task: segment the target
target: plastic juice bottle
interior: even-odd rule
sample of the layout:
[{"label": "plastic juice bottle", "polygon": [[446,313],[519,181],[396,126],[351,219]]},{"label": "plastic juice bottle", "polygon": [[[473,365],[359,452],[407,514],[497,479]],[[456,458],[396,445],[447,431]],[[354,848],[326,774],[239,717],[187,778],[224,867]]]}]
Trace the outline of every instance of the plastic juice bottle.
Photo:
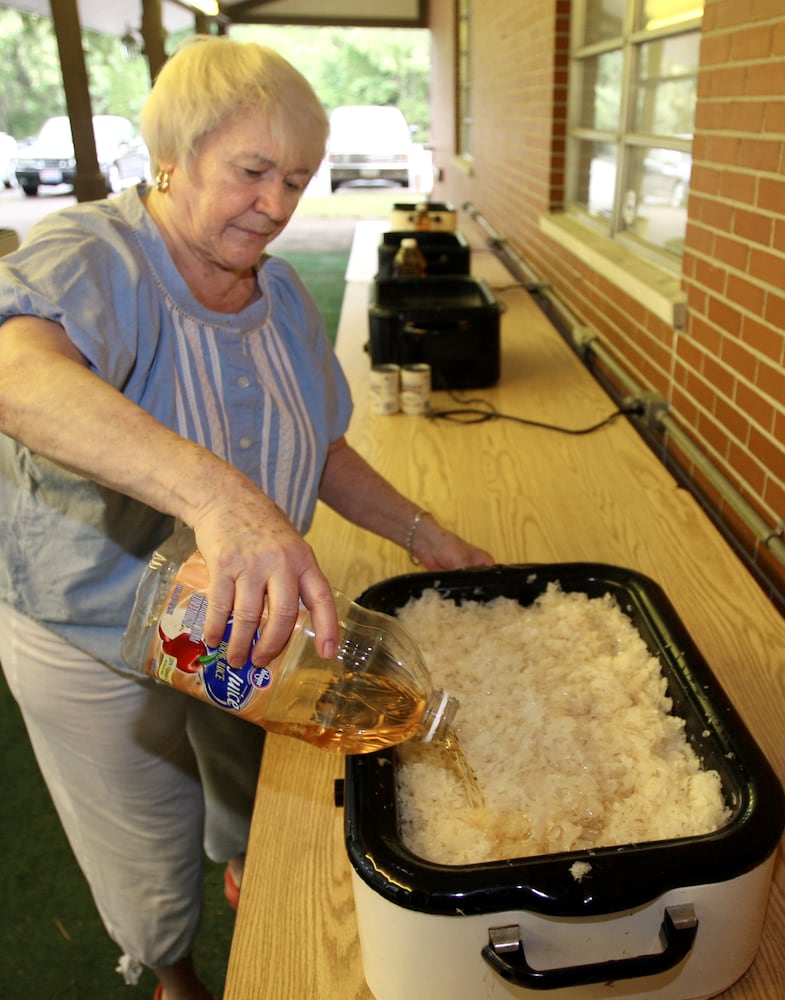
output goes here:
[{"label": "plastic juice bottle", "polygon": [[427,262],[414,237],[405,237],[401,241],[393,262],[393,272],[395,277],[416,276],[425,276],[427,269]]},{"label": "plastic juice bottle", "polygon": [[208,572],[190,530],[182,529],[155,552],[139,584],[134,607],[120,649],[129,666],[175,688],[272,731],[294,736],[327,750],[349,754],[371,752],[413,737],[426,742],[444,739],[459,704],[444,691],[433,690],[427,670],[413,640],[395,618],[362,607],[335,590],[339,622],[338,648],[334,659],[322,659],[316,652],[310,614],[303,607],[287,647],[265,668],[254,667],[249,658],[242,668],[229,667],[224,657],[232,619],[218,648],[206,646],[203,637],[207,600]]}]

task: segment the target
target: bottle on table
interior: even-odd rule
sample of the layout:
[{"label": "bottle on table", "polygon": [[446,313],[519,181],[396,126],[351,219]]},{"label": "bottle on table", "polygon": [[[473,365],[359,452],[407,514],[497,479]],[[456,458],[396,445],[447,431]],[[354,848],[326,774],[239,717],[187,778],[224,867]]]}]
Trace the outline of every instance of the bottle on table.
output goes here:
[{"label": "bottle on table", "polygon": [[274,732],[294,736],[328,751],[351,754],[370,752],[414,738],[427,742],[445,738],[458,706],[456,698],[434,688],[416,644],[395,618],[360,606],[338,591],[334,591],[339,621],[339,641],[335,658],[323,659],[316,653],[314,629],[308,611],[303,607],[288,644],[267,667],[255,667],[249,658],[241,668],[228,666],[225,657],[232,619],[218,648],[207,646],[203,634],[207,603],[208,572],[190,529],[180,529],[154,553],[141,579],[121,649],[125,662],[133,669]]},{"label": "bottle on table", "polygon": [[418,245],[416,238],[411,237],[404,237],[401,241],[397,252],[393,260],[393,273],[395,277],[420,276],[425,276],[427,271],[427,260]]}]

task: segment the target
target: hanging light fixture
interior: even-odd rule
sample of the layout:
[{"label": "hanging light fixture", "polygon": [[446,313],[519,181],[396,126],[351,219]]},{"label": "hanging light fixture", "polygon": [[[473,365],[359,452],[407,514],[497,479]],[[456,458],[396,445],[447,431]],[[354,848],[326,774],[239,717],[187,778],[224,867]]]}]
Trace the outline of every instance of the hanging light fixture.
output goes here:
[{"label": "hanging light fixture", "polygon": [[651,19],[646,23],[646,30],[656,30],[670,27],[702,17],[704,10],[703,4],[701,3],[692,8],[675,13]]},{"label": "hanging light fixture", "polygon": [[136,57],[142,52],[143,42],[139,30],[126,26],[125,34],[120,39],[124,57],[129,60]]},{"label": "hanging light fixture", "polygon": [[188,6],[208,16],[215,17],[219,16],[220,10],[218,0],[186,0]]}]

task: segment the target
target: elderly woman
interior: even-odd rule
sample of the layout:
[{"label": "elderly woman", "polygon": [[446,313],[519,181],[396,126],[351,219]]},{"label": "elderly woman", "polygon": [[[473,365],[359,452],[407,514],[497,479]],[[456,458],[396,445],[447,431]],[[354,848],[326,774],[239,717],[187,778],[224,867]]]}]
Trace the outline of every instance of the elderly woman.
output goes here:
[{"label": "elderly woman", "polygon": [[289,265],[262,252],[287,223],[324,153],[328,125],[320,103],[304,78],[276,53],[258,46],[205,37],[183,47],[164,67],[142,114],[143,132],[158,170],[156,181],[108,201],[74,207],[48,217],[0,268],[0,655],[56,808],[109,933],[124,952],[119,966],[131,983],[145,964],[159,977],[156,1000],[205,1000],[211,995],[191,964],[190,953],[200,914],[203,854],[226,864],[227,895],[236,902],[262,745],[263,731],[129,672],[120,658],[120,641],[144,564],[178,518],[193,528],[210,573],[207,641],[217,645],[231,613],[230,663],[243,663],[265,607],[269,617],[252,658],[263,665],[281,648],[291,632],[300,599],[311,609],[321,656],[334,652],[338,627],[331,588],[304,538],[318,497],[357,524],[404,545],[429,569],[488,563],[491,557],[440,526],[374,472],[343,439],[351,408],[347,385],[329,346],[318,311]]}]

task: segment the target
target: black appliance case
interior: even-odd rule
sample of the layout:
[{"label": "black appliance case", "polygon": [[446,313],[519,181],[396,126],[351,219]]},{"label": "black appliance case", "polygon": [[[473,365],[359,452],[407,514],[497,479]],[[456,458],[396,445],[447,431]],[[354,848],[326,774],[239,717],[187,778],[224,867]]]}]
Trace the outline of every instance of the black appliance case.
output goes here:
[{"label": "black appliance case", "polygon": [[501,366],[500,323],[501,307],[483,280],[465,276],[444,276],[437,278],[418,277],[380,278],[375,282],[369,313],[370,340],[369,347],[372,365],[428,363],[432,370],[432,385],[434,389],[482,388],[494,385],[499,379]]},{"label": "black appliance case", "polygon": [[393,261],[403,238],[415,238],[426,260],[428,277],[435,277],[445,275],[470,275],[471,253],[467,240],[461,233],[452,231],[399,231],[384,232],[378,248],[378,278],[392,277],[394,273]]}]

